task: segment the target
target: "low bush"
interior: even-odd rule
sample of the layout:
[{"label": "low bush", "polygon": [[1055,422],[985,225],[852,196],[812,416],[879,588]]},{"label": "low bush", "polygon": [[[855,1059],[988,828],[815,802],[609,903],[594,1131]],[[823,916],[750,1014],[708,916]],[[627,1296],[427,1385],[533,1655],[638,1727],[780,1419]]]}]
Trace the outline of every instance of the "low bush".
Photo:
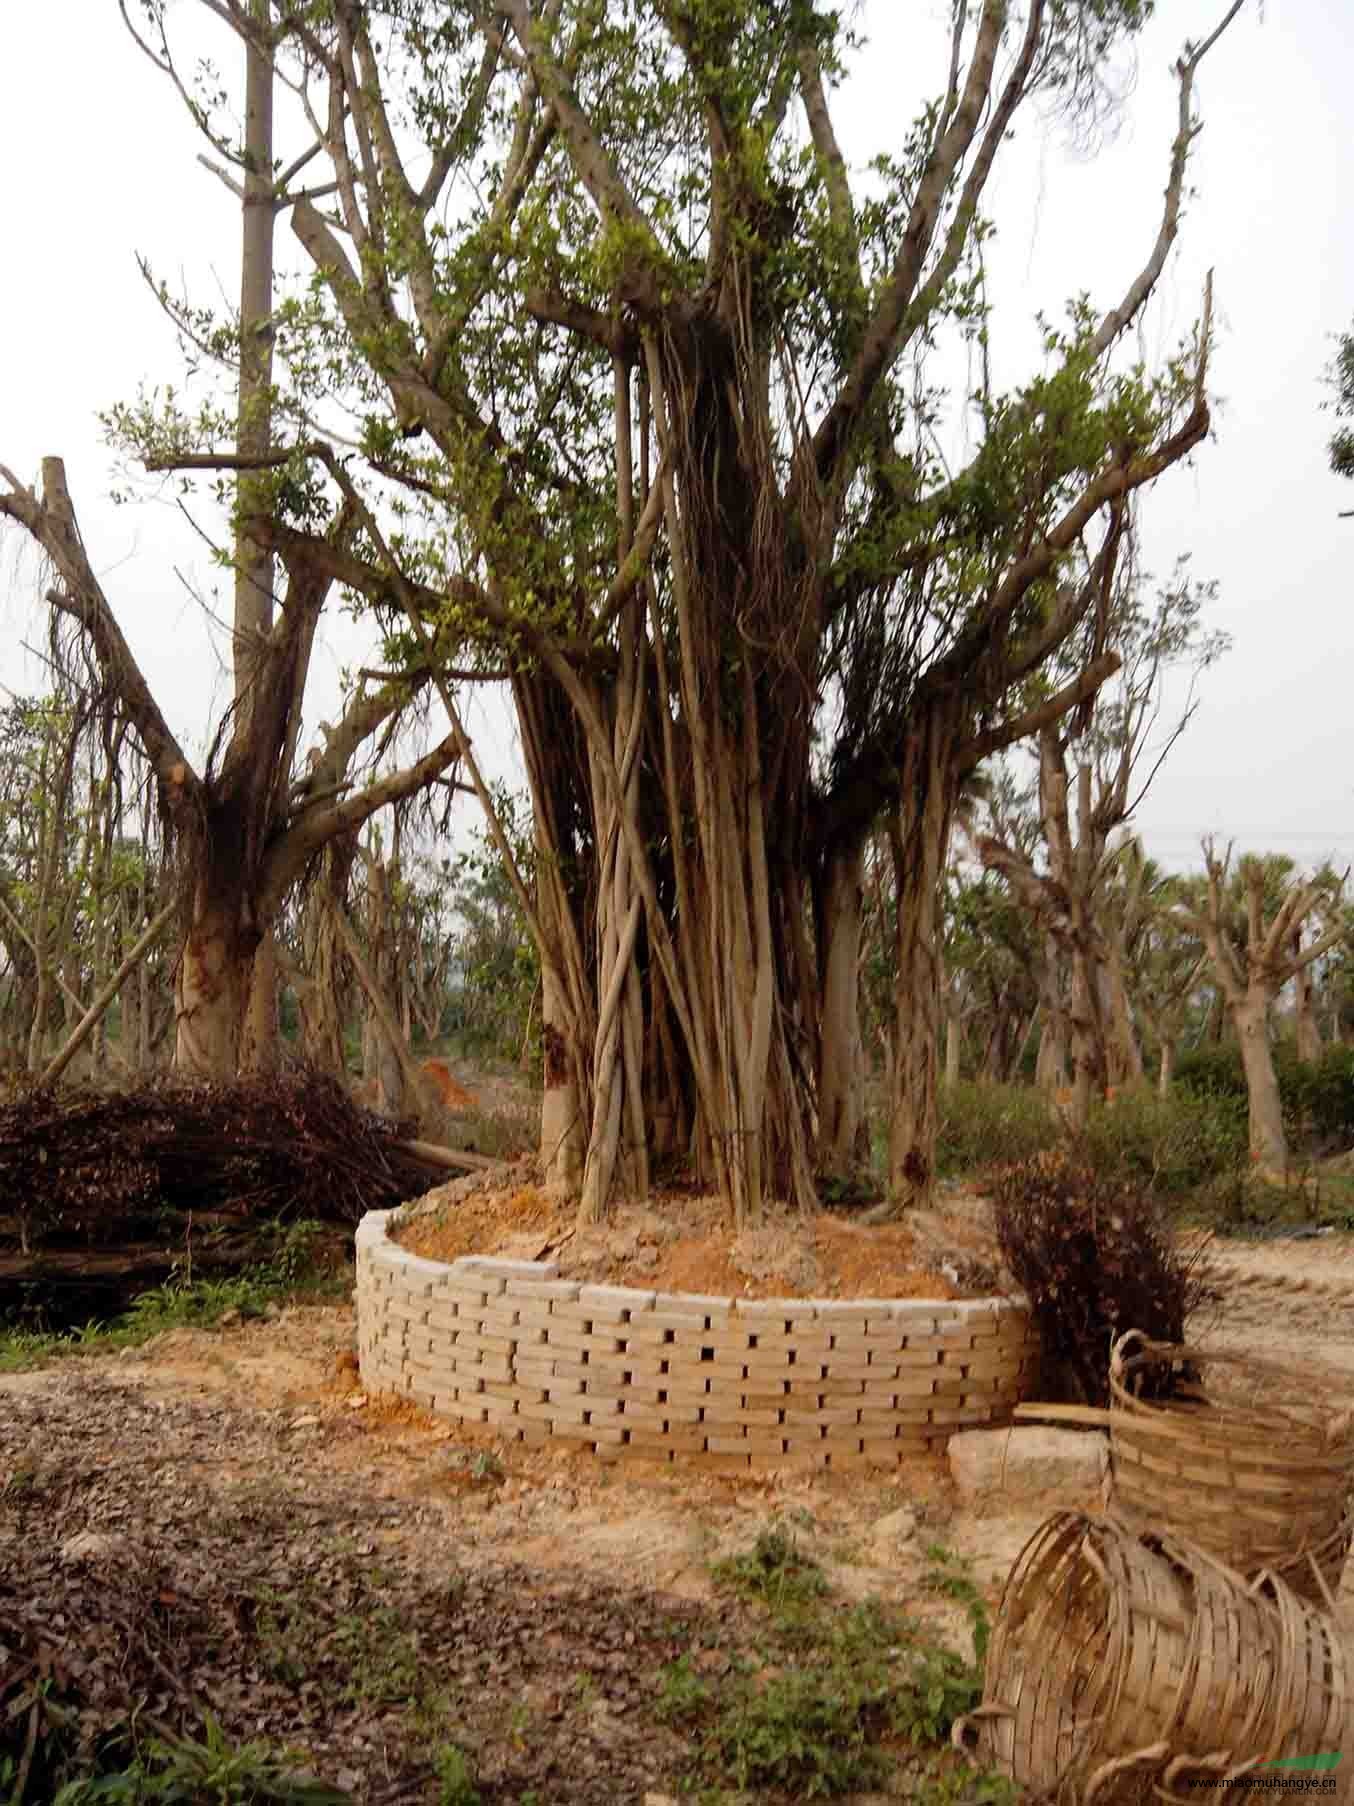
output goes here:
[{"label": "low bush", "polygon": [[940,1127],[937,1150],[937,1170],[943,1175],[957,1175],[1024,1160],[1058,1145],[1064,1136],[1045,1092],[1032,1086],[962,1081],[942,1093]]},{"label": "low bush", "polygon": [[[1279,1042],[1272,1051],[1289,1141],[1296,1149],[1310,1153],[1323,1153],[1354,1146],[1354,1047],[1326,1046],[1317,1062],[1300,1062],[1292,1042]],[[1247,1089],[1239,1050],[1234,1043],[1198,1047],[1180,1058],[1176,1068],[1176,1090],[1223,1105],[1232,1104],[1244,1112],[1247,1102]]]},{"label": "low bush", "polygon": [[1138,1182],[1165,1196],[1180,1196],[1248,1164],[1246,1101],[1225,1093],[1211,1095],[1176,1087],[1163,1096],[1147,1084],[1119,1090],[1112,1100],[1095,1105],[1078,1150],[1083,1162],[1100,1174]]},{"label": "low bush", "polygon": [[1045,1393],[1093,1405],[1108,1404],[1109,1344],[1115,1335],[1133,1327],[1162,1342],[1182,1342],[1191,1312],[1211,1294],[1205,1254],[1180,1250],[1160,1203],[1140,1183],[1096,1173],[1060,1149],[1008,1167],[994,1177],[996,1233],[1007,1265],[1030,1301],[1043,1345]]},{"label": "low bush", "polygon": [[[1082,1163],[1103,1174],[1133,1181],[1165,1196],[1180,1196],[1246,1163],[1247,1130],[1244,1088],[1239,1099],[1232,1092],[1173,1088],[1164,1098],[1146,1084],[1118,1091],[1112,1101],[1094,1104],[1086,1132],[1078,1141],[1077,1154]],[[1072,1143],[1046,1092],[1033,1086],[962,1082],[943,1094],[937,1169],[947,1175],[975,1173],[1026,1161]]]}]

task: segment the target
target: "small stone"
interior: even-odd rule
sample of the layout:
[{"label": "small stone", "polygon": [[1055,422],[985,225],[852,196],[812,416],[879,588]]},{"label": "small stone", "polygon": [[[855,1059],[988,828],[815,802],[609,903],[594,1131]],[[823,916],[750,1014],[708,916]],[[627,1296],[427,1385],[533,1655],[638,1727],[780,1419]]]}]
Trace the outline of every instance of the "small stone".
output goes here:
[{"label": "small stone", "polygon": [[283,1315],[282,1309],[275,1301],[271,1301],[265,1305],[263,1313],[264,1318],[269,1321],[278,1321]]},{"label": "small stone", "polygon": [[917,1517],[913,1508],[905,1506],[894,1511],[877,1520],[871,1528],[871,1540],[882,1550],[891,1550],[899,1547],[914,1539],[917,1528]]},{"label": "small stone", "polygon": [[290,1428],[294,1430],[318,1426],[321,1420],[318,1415],[308,1414],[298,1416],[291,1421]]},{"label": "small stone", "polygon": [[643,1806],[678,1806],[678,1803],[674,1797],[667,1794],[653,1791],[646,1791],[643,1797]]},{"label": "small stone", "polygon": [[1006,1499],[1035,1497],[1052,1492],[1082,1495],[1101,1491],[1109,1465],[1107,1436],[1099,1432],[1037,1426],[1022,1427],[959,1432],[950,1439],[948,1453],[951,1474],[961,1498],[968,1504],[996,1494]]},{"label": "small stone", "polygon": [[240,1310],[235,1307],[229,1307],[222,1312],[217,1321],[218,1327],[223,1328],[232,1327],[239,1324],[242,1320]]},{"label": "small stone", "polygon": [[368,1401],[367,1394],[359,1393],[346,1401],[346,1408],[350,1411],[355,1411],[363,1409],[367,1406]]},{"label": "small stone", "polygon": [[104,1560],[118,1552],[121,1539],[107,1534],[86,1530],[68,1537],[60,1547],[61,1558],[68,1562]]}]

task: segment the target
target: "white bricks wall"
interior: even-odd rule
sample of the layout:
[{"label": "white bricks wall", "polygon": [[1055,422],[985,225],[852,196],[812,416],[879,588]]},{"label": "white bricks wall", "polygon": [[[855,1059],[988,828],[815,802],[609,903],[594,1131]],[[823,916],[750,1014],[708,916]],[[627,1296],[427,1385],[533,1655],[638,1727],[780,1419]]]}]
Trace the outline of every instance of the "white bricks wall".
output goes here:
[{"label": "white bricks wall", "polygon": [[606,1454],[695,1462],[720,1471],[881,1466],[928,1447],[941,1447],[955,1429],[1003,1422],[1037,1384],[1037,1342],[1027,1311],[1008,1300],[751,1300],[646,1291],[560,1280],[555,1264],[470,1256],[445,1264],[412,1254],[388,1238],[389,1212],[372,1212],[357,1227],[357,1310],[361,1375],[368,1390],[399,1393],[443,1416],[493,1426],[499,1433],[534,1443],[566,1441]]}]

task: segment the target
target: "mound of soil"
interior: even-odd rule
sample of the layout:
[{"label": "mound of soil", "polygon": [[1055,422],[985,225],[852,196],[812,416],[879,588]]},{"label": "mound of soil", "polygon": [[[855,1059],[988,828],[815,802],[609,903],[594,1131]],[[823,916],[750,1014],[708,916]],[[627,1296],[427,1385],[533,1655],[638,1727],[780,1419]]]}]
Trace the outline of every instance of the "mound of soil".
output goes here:
[{"label": "mound of soil", "polygon": [[720,1199],[674,1190],[656,1191],[646,1205],[620,1205],[597,1227],[579,1228],[573,1205],[551,1198],[520,1165],[506,1182],[457,1182],[426,1195],[393,1231],[397,1242],[422,1256],[447,1262],[470,1253],[557,1261],[562,1277],[583,1281],[746,1298],[793,1297],[954,1298],[1005,1290],[994,1240],[981,1222],[920,1212],[901,1223],[869,1227],[834,1213],[805,1214],[770,1206],[756,1225],[737,1233],[728,1226]]}]

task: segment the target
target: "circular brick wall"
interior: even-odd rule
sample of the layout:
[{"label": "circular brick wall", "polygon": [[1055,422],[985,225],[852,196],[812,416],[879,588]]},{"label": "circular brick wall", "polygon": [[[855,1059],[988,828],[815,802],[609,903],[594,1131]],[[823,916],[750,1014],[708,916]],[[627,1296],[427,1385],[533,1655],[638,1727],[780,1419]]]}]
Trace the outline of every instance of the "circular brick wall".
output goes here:
[{"label": "circular brick wall", "polygon": [[414,1255],[388,1238],[392,1212],[371,1212],[356,1230],[359,1367],[367,1390],[404,1394],[439,1415],[479,1424],[530,1443],[564,1441],[610,1455],[689,1461],[725,1471],[885,1466],[927,1447],[942,1446],[954,1429],[1002,1422],[1035,1385],[1038,1344],[1026,1309],[1008,1300],[746,1300],[561,1281],[555,1264],[470,1256],[445,1264]]}]

